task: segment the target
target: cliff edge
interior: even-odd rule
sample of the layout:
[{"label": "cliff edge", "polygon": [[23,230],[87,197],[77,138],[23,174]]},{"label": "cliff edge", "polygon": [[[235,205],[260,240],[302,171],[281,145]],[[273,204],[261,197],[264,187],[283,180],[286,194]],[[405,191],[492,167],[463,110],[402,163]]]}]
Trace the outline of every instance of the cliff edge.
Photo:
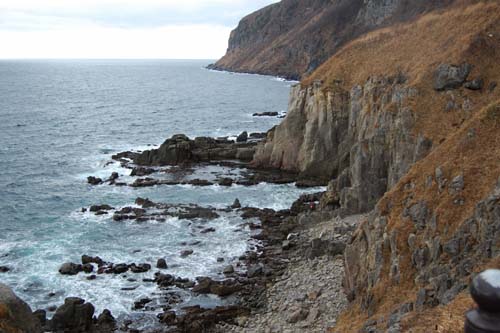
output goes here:
[{"label": "cliff edge", "polygon": [[242,19],[238,26],[231,33],[226,55],[209,68],[232,71],[273,75],[293,79],[298,79],[314,70],[348,42],[372,30],[399,22],[409,21],[421,14],[431,10],[448,6],[453,0],[438,1],[434,0],[411,1],[407,0],[390,0],[386,1],[370,0],[284,0],[253,13]]}]

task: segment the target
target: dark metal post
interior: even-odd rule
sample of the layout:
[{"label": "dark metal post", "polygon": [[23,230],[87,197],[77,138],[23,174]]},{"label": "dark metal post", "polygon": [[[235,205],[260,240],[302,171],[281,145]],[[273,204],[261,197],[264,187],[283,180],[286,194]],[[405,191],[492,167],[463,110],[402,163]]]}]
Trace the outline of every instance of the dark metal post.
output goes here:
[{"label": "dark metal post", "polygon": [[500,270],[491,269],[483,272],[475,277],[470,287],[472,297],[477,304],[478,308],[471,310],[466,313],[465,329],[465,333],[500,333]]}]

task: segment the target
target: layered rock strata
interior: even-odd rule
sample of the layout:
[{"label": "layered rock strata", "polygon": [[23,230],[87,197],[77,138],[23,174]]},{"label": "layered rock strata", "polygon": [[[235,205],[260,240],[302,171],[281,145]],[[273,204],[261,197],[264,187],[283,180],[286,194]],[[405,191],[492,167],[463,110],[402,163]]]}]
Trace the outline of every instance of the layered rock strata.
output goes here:
[{"label": "layered rock strata", "polygon": [[302,178],[336,179],[329,188],[337,194],[340,205],[350,212],[365,212],[373,208],[378,199],[404,175],[413,163],[426,155],[432,147],[432,141],[421,135],[414,135],[415,116],[408,102],[418,94],[417,90],[406,85],[404,75],[389,77],[370,77],[363,85],[356,85],[349,91],[343,89],[340,84],[330,89],[324,89],[320,82],[304,88],[297,84],[292,88],[288,115],[280,125],[268,133],[267,141],[258,147],[252,164],[257,167],[270,167],[298,172]]}]

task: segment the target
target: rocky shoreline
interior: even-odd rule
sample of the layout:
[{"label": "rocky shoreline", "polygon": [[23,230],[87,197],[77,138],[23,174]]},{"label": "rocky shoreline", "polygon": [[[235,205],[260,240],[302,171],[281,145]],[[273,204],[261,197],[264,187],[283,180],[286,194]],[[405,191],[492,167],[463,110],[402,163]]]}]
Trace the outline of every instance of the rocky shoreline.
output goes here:
[{"label": "rocky shoreline", "polygon": [[[363,217],[359,216],[342,219],[332,211],[316,211],[311,208],[311,203],[317,204],[321,194],[302,196],[291,209],[277,212],[269,209],[245,208],[235,208],[247,219],[258,217],[261,223],[257,228],[261,229],[260,233],[252,236],[263,244],[257,251],[250,251],[241,257],[238,264],[247,269],[236,271],[232,264],[223,269],[227,279],[218,281],[203,276],[193,281],[163,273],[169,266],[159,258],[156,268],[160,270],[154,274],[154,278],[145,282],[155,283],[171,298],[172,306],[183,300],[174,290],[183,289],[199,294],[213,294],[223,298],[233,295],[236,301],[228,305],[205,309],[198,306],[182,307],[173,312],[173,307],[162,305],[164,311],[157,317],[169,332],[204,332],[208,330],[215,332],[247,332],[264,331],[268,327],[272,331],[308,329],[312,331],[323,331],[325,325],[334,326],[336,314],[345,307],[346,301],[341,289],[341,281],[343,273],[341,255],[352,232]],[[56,309],[51,320],[47,320],[45,310],[37,310],[31,315],[35,323],[32,332],[39,332],[41,328],[46,331],[95,332],[110,332],[115,330],[139,332],[129,327],[131,322],[122,323],[121,328],[108,310],[94,318],[94,307],[80,298],[67,298],[64,304]],[[148,264],[114,264],[97,257],[82,255],[82,263],[65,263],[60,267],[60,274],[74,275],[82,272],[87,274],[89,280],[95,279],[97,274],[123,274],[127,272],[138,273],[150,271],[152,267]],[[146,308],[152,299],[140,299],[135,304],[135,309]],[[138,201],[144,207],[157,207],[161,205],[139,197]],[[179,255],[190,255],[184,251]],[[319,317],[326,319],[318,322]]]},{"label": "rocky shoreline", "polygon": [[[319,206],[324,193],[303,194],[289,209],[279,211],[242,206],[238,199],[231,205],[225,208],[204,207],[194,204],[174,204],[154,202],[146,198],[136,198],[134,205],[116,208],[104,202],[80,209],[82,214],[107,215],[115,222],[133,221],[139,223],[152,221],[160,223],[171,217],[190,221],[188,225],[192,234],[210,234],[217,229],[204,224],[227,213],[239,215],[245,221],[236,232],[247,228],[252,231],[251,236],[259,245],[256,249],[248,252],[235,262],[227,264],[222,272],[223,280],[202,276],[192,280],[168,274],[169,265],[164,258],[158,258],[157,263],[112,263],[96,255],[81,254],[81,262],[63,262],[58,270],[61,275],[83,275],[91,283],[103,274],[124,278],[133,283],[145,275],[136,274],[152,274],[151,278],[142,278],[142,283],[156,284],[161,292],[161,299],[144,298],[136,299],[133,310],[163,311],[158,315],[158,321],[165,326],[159,331],[178,332],[203,332],[210,328],[219,331],[224,328],[234,330],[243,320],[264,308],[270,299],[266,292],[269,286],[285,274],[293,258],[301,258],[300,253],[305,252],[312,260],[327,253],[316,253],[318,244],[308,249],[311,245],[306,235],[293,232],[305,228],[298,222]],[[176,135],[169,139],[157,149],[141,152],[125,152],[114,155],[112,159],[131,171],[130,176],[135,177],[133,182],[127,183],[122,180],[123,176],[115,172],[106,180],[90,175],[87,180],[91,186],[119,186],[142,187],[166,185],[221,186],[228,187],[236,185],[253,186],[262,182],[278,184],[295,183],[298,188],[326,185],[313,179],[298,179],[297,174],[274,170],[253,168],[249,163],[253,157],[256,144],[264,136],[251,135],[252,139],[244,131],[235,142],[227,139],[199,138],[192,140],[184,135]],[[62,306],[33,311],[27,309],[23,315],[34,320],[29,332],[53,331],[84,332],[111,332],[116,330],[128,332],[139,332],[130,321],[117,322],[110,311],[105,310],[98,316],[94,316],[94,306],[80,298],[68,297]],[[199,295],[210,294],[219,297],[222,301],[221,305],[214,308],[203,308],[199,306],[183,306],[184,299],[187,294]],[[196,178],[195,172],[198,167],[213,165],[239,171],[236,177],[223,177],[217,174],[212,179]],[[193,254],[197,242],[184,242],[179,251],[179,257],[187,257]],[[332,242],[329,255],[340,254],[345,246],[344,242]],[[0,304],[6,304],[6,291],[0,298]],[[174,177],[169,180],[161,179],[164,174]],[[17,326],[19,318],[8,318]],[[217,262],[223,262],[224,258],[218,258]]]}]

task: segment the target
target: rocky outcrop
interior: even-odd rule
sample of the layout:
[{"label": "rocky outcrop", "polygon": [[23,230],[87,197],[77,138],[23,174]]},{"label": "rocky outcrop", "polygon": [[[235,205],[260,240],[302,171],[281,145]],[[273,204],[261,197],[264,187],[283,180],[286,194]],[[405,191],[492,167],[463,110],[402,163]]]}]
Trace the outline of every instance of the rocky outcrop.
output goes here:
[{"label": "rocky outcrop", "polygon": [[[365,332],[377,332],[382,329],[403,329],[403,319],[426,315],[423,310],[437,306],[448,307],[459,294],[466,293],[471,275],[479,269],[496,266],[500,259],[500,162],[499,139],[500,107],[498,103],[485,109],[470,123],[410,170],[409,174],[402,179],[393,190],[385,196],[357,231],[345,251],[345,274],[344,286],[350,300],[358,305],[362,314],[372,318],[365,323]],[[394,319],[382,318],[385,311],[380,308],[394,309]],[[481,177],[475,172],[477,164],[481,164]],[[461,312],[450,307],[450,312]],[[385,298],[389,292],[392,298]]]},{"label": "rocky outcrop", "polygon": [[147,150],[139,154],[132,154],[133,162],[139,165],[156,166],[188,164],[192,163],[207,162],[215,160],[236,159],[247,161],[252,159],[256,142],[247,142],[246,136],[244,142],[233,143],[233,141],[225,140],[219,140],[207,137],[199,137],[192,140],[184,135],[180,134],[166,140],[158,149]]},{"label": "rocky outcrop", "polygon": [[380,1],[376,0],[341,0],[337,1],[321,0],[284,0],[260,10],[245,17],[231,34],[226,55],[210,68],[233,71],[275,75],[293,79],[297,79],[315,69],[348,42],[369,31],[397,22],[407,21],[424,12],[449,5],[454,0],[438,1],[431,0],[419,1],[393,0]]},{"label": "rocky outcrop", "polygon": [[432,146],[432,142],[424,137],[413,135],[415,116],[407,101],[418,94],[417,90],[405,84],[405,78],[400,74],[392,77],[372,77],[362,85],[356,85],[349,91],[344,90],[340,84],[330,89],[326,89],[318,82],[303,89],[299,84],[292,88],[288,115],[281,124],[268,134],[267,140],[259,146],[252,162],[254,166],[279,168],[300,173],[299,177],[306,178],[336,179],[330,186],[331,191],[337,193],[341,206],[352,213],[368,211],[373,208],[378,199],[406,173],[412,164],[427,154]]},{"label": "rocky outcrop", "polygon": [[36,333],[43,332],[39,321],[33,314],[29,305],[16,296],[12,290],[7,286],[3,284],[0,284],[0,332],[13,333]]}]

